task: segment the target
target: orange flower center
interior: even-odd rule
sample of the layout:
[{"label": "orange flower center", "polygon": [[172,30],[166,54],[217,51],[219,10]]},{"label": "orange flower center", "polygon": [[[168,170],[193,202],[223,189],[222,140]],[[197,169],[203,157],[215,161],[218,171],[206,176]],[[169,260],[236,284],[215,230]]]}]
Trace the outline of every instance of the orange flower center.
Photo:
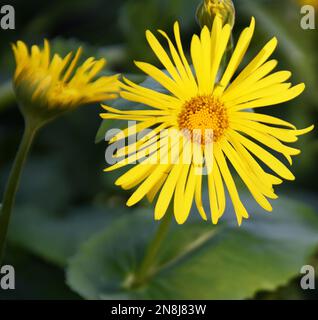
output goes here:
[{"label": "orange flower center", "polygon": [[184,104],[178,118],[179,128],[194,142],[204,144],[218,141],[225,131],[229,126],[229,122],[227,110],[223,103],[211,95],[203,95],[192,98]]}]

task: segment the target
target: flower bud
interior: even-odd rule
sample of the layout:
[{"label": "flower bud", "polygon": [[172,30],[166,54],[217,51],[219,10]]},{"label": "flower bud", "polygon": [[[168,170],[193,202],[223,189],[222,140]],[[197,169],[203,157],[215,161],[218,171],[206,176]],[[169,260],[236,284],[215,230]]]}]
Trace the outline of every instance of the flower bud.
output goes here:
[{"label": "flower bud", "polygon": [[212,27],[215,16],[220,16],[224,24],[229,24],[233,28],[235,21],[235,9],[232,0],[204,0],[197,10],[196,16],[199,24],[202,29],[205,25],[212,29]]}]

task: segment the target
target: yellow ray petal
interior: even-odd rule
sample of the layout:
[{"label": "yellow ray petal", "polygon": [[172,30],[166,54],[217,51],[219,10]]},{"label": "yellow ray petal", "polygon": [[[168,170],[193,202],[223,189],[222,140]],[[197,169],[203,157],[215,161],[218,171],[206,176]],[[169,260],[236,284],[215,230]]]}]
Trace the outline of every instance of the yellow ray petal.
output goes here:
[{"label": "yellow ray petal", "polygon": [[[180,139],[177,146],[175,144],[171,145],[169,144],[167,148],[163,150],[165,151],[160,153],[159,157],[159,161],[157,165],[149,176],[145,178],[145,180],[137,189],[132,195],[127,202],[127,206],[131,206],[135,204],[141,200],[147,193],[149,193],[162,177],[164,175],[170,172],[171,168],[177,159],[177,158],[172,159],[166,164],[162,164],[161,157],[164,157],[167,152],[168,156],[172,154],[172,150],[177,147],[179,151],[180,149]],[[174,157],[180,157],[180,153],[176,153],[178,154],[174,154]],[[132,173],[136,173],[131,170],[130,175],[130,178]],[[145,165],[142,162],[139,166]],[[123,179],[125,175],[120,178]],[[127,175],[125,178],[127,179]]]},{"label": "yellow ray petal", "polygon": [[219,211],[219,218],[222,216],[225,210],[226,204],[226,200],[225,196],[224,187],[218,164],[216,160],[214,162],[212,174],[215,185],[215,189],[217,196]]},{"label": "yellow ray petal", "polygon": [[292,130],[285,128],[279,128],[271,126],[266,125],[261,123],[248,120],[233,120],[233,124],[236,126],[240,125],[242,129],[245,126],[254,130],[268,134],[276,138],[281,141],[291,143],[295,142],[298,140],[297,135],[297,130]]},{"label": "yellow ray petal", "polygon": [[136,152],[136,150],[140,150],[148,146],[149,146],[158,140],[164,138],[170,132],[167,128],[167,124],[166,123],[162,123],[162,124],[153,129],[148,133],[144,136],[140,137],[137,141],[121,148],[119,148],[114,156],[115,158],[119,158],[127,155],[133,153],[131,152]]},{"label": "yellow ray petal", "polygon": [[174,97],[169,94],[159,92],[136,84],[124,77],[123,76],[123,81],[124,79],[125,83],[120,83],[120,87],[124,89],[132,94],[136,96],[140,96],[153,102],[149,105],[152,106],[152,104],[156,105],[156,108],[161,109],[165,109],[172,110],[178,108],[180,104],[180,100]]},{"label": "yellow ray petal", "polygon": [[155,36],[148,30],[147,32],[146,30],[146,36],[147,40],[153,51],[164,67],[169,73],[176,83],[178,83],[180,87],[182,84],[182,80],[180,76],[180,75],[171,61],[170,57],[168,55],[165,50]]},{"label": "yellow ray petal", "polygon": [[[203,220],[207,221],[207,216],[203,205],[202,198],[202,174],[197,174],[196,176],[196,180],[195,197],[195,202],[199,213]],[[197,169],[198,171],[198,168]],[[202,168],[201,169],[202,171]]]},{"label": "yellow ray petal", "polygon": [[213,177],[214,176],[210,173],[208,176],[208,185],[209,199],[210,207],[212,222],[213,224],[217,224],[220,216],[219,208],[218,206],[216,192],[215,187],[215,183]]},{"label": "yellow ray petal", "polygon": [[[140,122],[135,125],[129,127],[119,132],[113,137],[109,140],[109,143],[112,143],[116,141],[124,139],[132,135],[134,135],[146,129],[151,127],[156,124],[157,124],[158,119],[157,119],[153,117],[146,117],[144,121]],[[106,117],[107,115],[108,114],[103,115]]]},{"label": "yellow ray petal", "polygon": [[265,132],[258,131],[254,129],[251,129],[248,125],[240,124],[236,124],[238,123],[234,124],[232,128],[235,130],[241,131],[242,132],[257,140],[261,143],[274,150],[284,155],[289,162],[290,166],[292,164],[292,160],[290,156],[292,156],[300,154],[300,150],[293,148],[287,146],[283,144],[272,135],[269,134]]},{"label": "yellow ray petal", "polygon": [[244,218],[248,218],[249,216],[245,208],[240,199],[233,179],[227,165],[226,161],[222,152],[219,148],[220,147],[216,145],[214,149],[214,154],[225,183],[229,192],[233,204],[237,219],[239,225],[241,225],[243,217]]},{"label": "yellow ray petal", "polygon": [[275,95],[271,97],[262,98],[251,102],[241,104],[234,107],[232,108],[235,110],[240,110],[249,108],[253,108],[264,107],[278,104],[289,101],[295,98],[301,94],[304,90],[305,89],[305,85],[303,84],[299,84],[280,94]]},{"label": "yellow ray petal", "polygon": [[184,164],[182,168],[182,171],[176,186],[174,198],[174,213],[176,220],[178,224],[183,224],[187,218],[185,214],[184,200],[185,196],[184,196],[187,178],[188,177],[188,173],[190,169],[191,165],[189,164]]},{"label": "yellow ray petal", "polygon": [[155,80],[174,95],[175,96],[181,99],[183,99],[184,95],[184,93],[182,89],[178,86],[176,82],[172,80],[172,79],[159,69],[156,67],[150,64],[142,62],[135,62],[136,66],[145,73],[151,77]]},{"label": "yellow ray petal", "polygon": [[[156,220],[160,220],[165,214],[171,201],[178,179],[182,171],[183,165],[182,161],[180,161],[180,162],[174,165],[167,178],[165,182],[161,191],[155,207],[155,218]],[[183,152],[181,147],[180,150],[180,158],[182,158]]]},{"label": "yellow ray petal", "polygon": [[70,78],[75,68],[82,53],[82,48],[80,47],[77,51],[74,58],[71,63],[68,69],[63,78],[63,82],[67,82]]},{"label": "yellow ray petal", "polygon": [[276,158],[264,149],[253,142],[234,131],[233,130],[232,134],[235,138],[236,139],[241,142],[243,146],[244,146],[263,162],[271,169],[278,174],[278,175],[287,180],[294,180],[295,178],[294,176],[287,167]]},{"label": "yellow ray petal", "polygon": [[239,98],[240,96],[248,94],[251,90],[256,90],[255,88],[255,84],[267,75],[275,68],[277,64],[277,60],[271,60],[265,63],[252,74],[238,84],[234,86],[233,82],[228,88],[227,88],[222,96],[222,100],[226,102],[235,99]]},{"label": "yellow ray petal", "polygon": [[238,67],[242,61],[251,41],[254,32],[255,26],[255,20],[256,19],[252,18],[250,26],[244,30],[241,34],[235,49],[229,62],[225,72],[220,82],[217,91],[214,93],[218,96],[221,95],[229,83],[232,78]]},{"label": "yellow ray petal", "polygon": [[259,205],[263,208],[268,211],[272,211],[272,207],[264,195],[263,196],[262,190],[259,189],[260,185],[261,184],[255,184],[256,180],[253,181],[247,170],[246,170],[240,162],[240,161],[235,151],[228,143],[223,143],[222,145],[222,149],[229,160],[232,164],[234,168],[237,172]]},{"label": "yellow ray petal", "polygon": [[196,179],[195,170],[193,165],[191,165],[188,178],[187,181],[184,195],[185,199],[184,200],[184,206],[183,219],[185,222],[190,213],[191,208],[192,208],[195,191],[195,185]]},{"label": "yellow ray petal", "polygon": [[262,98],[274,96],[281,93],[286,91],[291,87],[291,83],[285,83],[281,84],[276,84],[270,87],[268,87],[258,90],[254,91],[254,90],[248,93],[234,99],[226,103],[233,105],[237,105],[255,100]]},{"label": "yellow ray petal", "polygon": [[[273,181],[277,179],[272,179],[272,176],[265,173],[262,169],[258,169],[257,165],[253,164],[253,162],[250,155],[246,156],[244,153],[244,146],[241,151],[236,140],[230,139],[229,142],[224,141],[222,144],[222,149],[224,143],[224,148],[227,148],[227,153],[231,153],[234,161],[236,161],[241,168],[246,174],[249,180],[252,181],[252,185],[268,198],[275,199],[278,197],[274,192],[273,187]],[[228,133],[226,137],[231,137]],[[231,142],[231,144],[228,143]]]},{"label": "yellow ray petal", "polygon": [[[211,57],[212,61],[211,72],[211,78],[213,86],[212,87],[212,91],[214,88],[214,84],[216,81],[217,76],[220,64],[227,46],[231,33],[231,29],[230,25],[225,25],[223,29],[221,28],[222,23],[219,17],[216,17],[214,20],[213,28],[215,31],[212,30],[211,49]],[[222,31],[217,31],[219,30],[220,27]]]},{"label": "yellow ray petal", "polygon": [[296,129],[296,127],[292,124],[279,118],[271,116],[264,114],[257,113],[253,112],[238,112],[240,113],[236,113],[235,116],[240,119],[252,120],[252,121],[265,123],[268,124],[281,126],[288,127],[292,129]]},{"label": "yellow ray petal", "polygon": [[213,81],[211,78],[211,73],[206,71],[211,69],[211,36],[209,31],[207,27],[204,27],[201,32],[201,39],[196,35],[193,36],[191,44],[191,55],[194,68],[199,88],[199,94],[208,94],[212,93]]},{"label": "yellow ray petal", "polygon": [[202,180],[203,170],[204,160],[203,153],[201,145],[200,145],[196,143],[192,143],[193,153],[193,163],[195,170],[195,202],[199,213],[203,220],[207,221],[207,216],[203,205],[202,198]]},{"label": "yellow ray petal", "polygon": [[[251,174],[254,174],[263,184],[269,188],[274,184],[278,184],[282,183],[282,180],[264,171],[264,170],[259,164],[238,140],[232,134],[232,132],[228,132],[227,135],[228,140],[232,142],[231,143],[234,147],[236,151],[240,156],[246,163],[249,166]],[[277,199],[277,196],[274,196],[273,199]]]},{"label": "yellow ray petal", "polygon": [[115,181],[115,185],[120,186],[124,189],[127,190],[140,183],[144,180],[145,180],[149,173],[154,170],[157,166],[157,164],[141,163],[140,163],[130,169]]},{"label": "yellow ray petal", "polygon": [[314,129],[314,125],[312,125],[304,129],[299,130],[295,130],[295,134],[298,136],[303,135],[310,132]]},{"label": "yellow ray petal", "polygon": [[148,117],[153,116],[162,116],[171,114],[169,111],[165,110],[135,110],[131,111],[125,110],[121,110],[117,109],[101,104],[101,105],[106,111],[123,115],[129,115],[136,116],[134,115],[140,116],[144,116]]},{"label": "yellow ray petal", "polygon": [[188,92],[189,96],[195,96],[198,92],[198,88],[193,76],[191,70],[190,71],[191,73],[189,77],[189,69],[187,69],[182,60],[182,59],[176,49],[172,42],[168,36],[164,31],[160,30],[159,31],[166,39],[168,43],[171,55],[178,71],[185,84],[186,90]]},{"label": "yellow ray petal", "polygon": [[183,49],[181,40],[179,23],[177,21],[174,25],[174,34],[178,50],[179,54],[187,73],[189,78],[193,84],[195,81],[193,73],[187,60]]},{"label": "yellow ray petal", "polygon": [[161,139],[157,142],[151,145],[146,148],[137,151],[130,156],[118,162],[110,167],[107,168],[103,171],[108,172],[113,171],[115,170],[131,164],[136,164],[136,162],[147,157],[147,159],[142,162],[148,161],[148,163],[152,163],[154,164],[158,161],[157,158],[159,157],[158,152],[159,149],[163,149],[168,143],[168,138],[170,137],[166,137],[162,139]]},{"label": "yellow ray petal", "polygon": [[276,48],[278,42],[276,37],[274,37],[267,43],[257,55],[241,72],[233,82],[233,86],[237,86],[240,82],[244,80],[253,73],[262,65],[266,62],[266,61],[272,54]]},{"label": "yellow ray petal", "polygon": [[164,174],[157,183],[146,195],[149,202],[150,203],[152,203],[154,199],[158,193],[161,189],[164,183],[165,182],[168,175],[169,174]]},{"label": "yellow ray petal", "polygon": [[127,202],[126,205],[130,207],[134,205],[142,199],[160,180],[171,168],[173,166],[170,164],[158,164],[155,169],[145,180],[130,197]]}]

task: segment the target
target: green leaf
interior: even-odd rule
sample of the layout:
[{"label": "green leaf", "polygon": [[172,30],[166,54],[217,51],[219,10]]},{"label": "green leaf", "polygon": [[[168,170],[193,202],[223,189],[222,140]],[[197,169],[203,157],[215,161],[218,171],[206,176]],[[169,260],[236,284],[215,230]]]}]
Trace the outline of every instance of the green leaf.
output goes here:
[{"label": "green leaf", "polygon": [[68,258],[74,254],[82,242],[88,240],[90,236],[104,229],[114,219],[122,216],[122,213],[112,208],[102,208],[86,207],[73,209],[65,216],[55,216],[47,214],[40,209],[33,206],[23,206],[15,209],[9,232],[9,241],[13,244],[22,247],[39,256],[62,267],[66,265]]},{"label": "green leaf", "polygon": [[305,264],[318,244],[318,217],[312,210],[301,203],[285,198],[275,201],[274,214],[266,214],[251,202],[248,206],[251,218],[238,228],[230,208],[226,213],[224,222],[217,226],[194,219],[182,226],[174,225],[163,245],[161,253],[153,267],[149,280],[141,286],[134,286],[134,276],[144,254],[146,248],[157,227],[150,212],[137,214],[117,221],[100,234],[95,236],[82,246],[80,251],[70,260],[67,276],[69,286],[84,298],[93,299],[238,299],[251,298],[258,290],[272,290],[286,283],[299,273],[301,266]]}]

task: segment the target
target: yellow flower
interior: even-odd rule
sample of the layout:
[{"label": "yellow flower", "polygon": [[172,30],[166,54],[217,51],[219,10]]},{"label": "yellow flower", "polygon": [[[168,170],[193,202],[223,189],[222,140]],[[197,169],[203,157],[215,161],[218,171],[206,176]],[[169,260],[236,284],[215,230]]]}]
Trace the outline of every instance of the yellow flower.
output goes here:
[{"label": "yellow flower", "polygon": [[[267,61],[277,46],[277,38],[270,40],[250,63],[236,76],[235,75],[246,53],[254,32],[255,22],[254,17],[249,27],[242,32],[232,56],[223,74],[218,76],[220,64],[231,34],[231,25],[222,26],[221,18],[215,18],[211,32],[206,26],[202,30],[200,36],[194,35],[191,44],[192,69],[183,51],[178,22],[174,26],[175,46],[164,31],[158,31],[168,42],[170,56],[151,32],[147,30],[146,37],[151,47],[167,72],[162,71],[153,65],[142,62],[135,62],[138,67],[162,86],[167,92],[158,91],[138,85],[126,79],[121,85],[122,89],[121,96],[128,100],[149,106],[151,109],[123,111],[104,106],[108,112],[101,115],[105,119],[137,120],[136,133],[148,127],[154,130],[146,138],[118,151],[119,156],[130,154],[130,148],[138,147],[136,157],[131,156],[106,169],[110,171],[122,167],[139,159],[145,147],[152,156],[166,148],[167,139],[158,133],[163,129],[175,130],[188,141],[187,147],[179,146],[177,152],[186,154],[193,161],[189,164],[182,161],[176,164],[170,160],[166,163],[152,163],[145,160],[131,168],[117,180],[116,184],[125,189],[137,188],[128,201],[127,206],[133,205],[146,196],[152,201],[158,194],[154,215],[157,220],[161,219],[165,214],[169,204],[173,202],[174,215],[179,224],[186,222],[194,200],[202,219],[208,219],[202,201],[203,183],[206,177],[208,187],[212,222],[216,224],[225,211],[226,198],[225,185],[232,201],[239,225],[249,215],[241,200],[230,170],[229,165],[233,167],[260,206],[269,211],[273,210],[268,199],[277,199],[273,186],[282,183],[282,179],[294,180],[294,176],[286,165],[268,151],[270,149],[284,156],[292,164],[291,156],[298,155],[300,151],[284,144],[295,142],[298,136],[313,130],[313,126],[302,130],[297,130],[294,125],[278,118],[250,110],[282,103],[295,98],[303,92],[305,85],[301,84],[294,86],[285,82],[292,74],[287,71],[279,71],[271,73],[278,63],[275,59]],[[204,176],[202,161],[195,160],[205,156],[207,167],[213,168]],[[196,133],[205,131],[213,131],[213,135],[209,134],[200,140]],[[114,142],[118,138],[129,134],[127,129],[109,141]],[[170,143],[167,151],[170,155],[177,150]],[[257,162],[256,158],[269,168],[269,173]],[[206,145],[213,145],[213,151],[206,151]],[[157,144],[159,140],[164,143]]]},{"label": "yellow flower", "polygon": [[86,60],[81,66],[77,66],[82,50],[80,47],[72,60],[72,53],[70,53],[64,58],[55,53],[51,59],[49,42],[45,40],[43,50],[34,44],[29,51],[28,48],[24,42],[20,41],[13,45],[13,49],[16,62],[16,68],[14,76],[14,85],[17,96],[22,105],[23,111],[36,113],[39,116],[53,116],[57,114],[77,107],[80,105],[116,98],[116,93],[119,88],[118,76],[103,76],[95,79],[99,74],[105,65],[106,61],[104,59],[96,60],[92,57]]}]

